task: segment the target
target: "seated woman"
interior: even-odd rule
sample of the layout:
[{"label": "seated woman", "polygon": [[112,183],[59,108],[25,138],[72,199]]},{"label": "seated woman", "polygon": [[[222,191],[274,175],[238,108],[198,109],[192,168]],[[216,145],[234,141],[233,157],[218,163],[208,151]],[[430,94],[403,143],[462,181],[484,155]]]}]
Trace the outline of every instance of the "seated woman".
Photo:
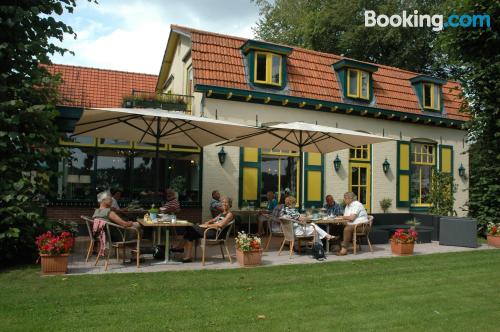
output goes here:
[{"label": "seated woman", "polygon": [[225,196],[221,198],[222,207],[223,211],[219,215],[212,219],[200,225],[193,225],[193,227],[187,229],[184,238],[186,241],[184,247],[184,252],[185,254],[183,260],[181,261],[185,263],[192,262],[192,256],[193,242],[203,237],[206,230],[209,229],[207,234],[207,238],[215,238],[218,229],[222,229],[223,228],[234,219],[233,213],[229,210],[232,206],[232,199]]},{"label": "seated woman", "polygon": [[176,213],[180,212],[180,205],[175,193],[172,189],[168,188],[166,191],[165,195],[166,201],[162,208],[164,208],[166,213]]},{"label": "seated woman", "polygon": [[280,217],[294,220],[293,227],[294,232],[296,236],[313,236],[315,231],[318,236],[314,241],[318,241],[325,238],[328,240],[335,238],[335,237],[329,234],[322,229],[314,223],[305,224],[305,217],[300,214],[296,207],[296,199],[292,196],[288,196],[285,200],[285,206]]},{"label": "seated woman", "polygon": [[93,213],[92,219],[96,218],[100,218],[110,222],[112,222],[124,227],[129,228],[133,228],[137,229],[140,228],[140,224],[137,222],[128,221],[124,221],[120,216],[111,209],[112,203],[112,194],[108,191],[103,191],[97,195],[97,199],[99,204],[99,208],[95,210],[94,215]]}]

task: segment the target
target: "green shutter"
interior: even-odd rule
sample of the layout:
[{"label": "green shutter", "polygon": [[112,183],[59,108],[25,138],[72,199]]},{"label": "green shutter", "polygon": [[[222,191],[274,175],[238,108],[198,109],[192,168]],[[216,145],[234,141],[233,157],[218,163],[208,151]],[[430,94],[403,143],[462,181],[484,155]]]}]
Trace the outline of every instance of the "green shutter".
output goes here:
[{"label": "green shutter", "polygon": [[243,201],[253,202],[256,207],[260,206],[260,187],[261,165],[261,153],[260,149],[254,148],[240,148],[239,188],[239,205],[241,206]]},{"label": "green shutter", "polygon": [[440,145],[439,148],[439,170],[444,173],[452,174],[453,176],[453,147],[449,145]]},{"label": "green shutter", "polygon": [[304,184],[305,188],[304,192],[305,198],[305,207],[321,207],[323,201],[324,189],[324,155],[317,153],[306,153],[305,156],[305,168],[304,166],[305,174]]},{"label": "green shutter", "polygon": [[409,207],[410,205],[410,142],[404,141],[398,141],[397,154],[397,174],[396,207]]}]

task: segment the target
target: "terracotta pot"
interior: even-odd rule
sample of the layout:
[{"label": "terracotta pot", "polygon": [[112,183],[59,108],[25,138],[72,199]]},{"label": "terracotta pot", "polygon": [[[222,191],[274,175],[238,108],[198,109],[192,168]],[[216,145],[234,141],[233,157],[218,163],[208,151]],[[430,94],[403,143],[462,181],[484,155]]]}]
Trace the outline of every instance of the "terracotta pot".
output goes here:
[{"label": "terracotta pot", "polygon": [[399,243],[394,242],[396,241],[391,241],[391,247],[392,253],[396,255],[405,256],[412,255],[414,250],[414,243],[405,243],[407,244]]},{"label": "terracotta pot", "polygon": [[41,260],[42,273],[48,275],[60,274],[64,274],[67,272],[68,260],[69,254],[63,254],[56,256],[52,256],[45,254],[40,254]]},{"label": "terracotta pot", "polygon": [[254,266],[261,265],[262,257],[262,249],[251,251],[245,252],[238,249],[236,249],[236,255],[238,262],[241,266]]},{"label": "terracotta pot", "polygon": [[487,239],[488,245],[492,246],[496,248],[500,248],[500,236],[496,235],[495,236],[487,234]]}]

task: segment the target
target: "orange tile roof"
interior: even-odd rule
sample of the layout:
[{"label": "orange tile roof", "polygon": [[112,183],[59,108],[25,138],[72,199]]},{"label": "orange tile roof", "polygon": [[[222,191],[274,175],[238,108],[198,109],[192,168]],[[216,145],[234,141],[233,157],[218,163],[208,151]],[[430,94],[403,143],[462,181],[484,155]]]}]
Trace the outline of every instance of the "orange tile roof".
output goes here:
[{"label": "orange tile roof", "polygon": [[[192,49],[191,53],[195,84],[250,90],[254,89],[248,83],[245,76],[244,60],[240,48],[245,43],[247,39],[172,25],[171,28],[189,34],[192,41]],[[331,64],[345,58],[334,54],[324,53],[296,47],[288,46],[293,48],[292,53],[287,57],[288,95],[325,101],[350,103],[342,100],[340,86]],[[410,79],[420,74],[393,67],[376,64],[378,71],[373,74],[373,86],[376,103],[374,107],[415,114],[423,114],[418,102],[418,98],[413,89]],[[458,111],[462,102],[460,95],[460,84],[449,80],[443,87],[443,96],[442,101],[448,118],[465,121],[469,119],[468,115]]]},{"label": "orange tile roof", "polygon": [[123,97],[132,94],[132,90],[148,92],[154,92],[156,87],[157,77],[156,75],[101,69],[67,65],[53,64],[46,67],[53,74],[57,73],[60,74],[63,82],[59,88],[61,99],[59,106],[86,107],[121,107]]}]

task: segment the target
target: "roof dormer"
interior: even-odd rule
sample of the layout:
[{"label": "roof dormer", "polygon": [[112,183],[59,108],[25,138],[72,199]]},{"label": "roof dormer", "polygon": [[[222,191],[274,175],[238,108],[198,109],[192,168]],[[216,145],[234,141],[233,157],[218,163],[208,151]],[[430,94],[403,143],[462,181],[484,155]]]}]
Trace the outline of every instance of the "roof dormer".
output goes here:
[{"label": "roof dormer", "polygon": [[444,80],[425,75],[419,75],[409,80],[414,88],[418,98],[420,107],[424,111],[442,112],[443,107],[442,98],[442,86],[447,82]]},{"label": "roof dormer", "polygon": [[282,89],[286,86],[287,82],[286,57],[291,53],[293,49],[289,47],[253,40],[249,40],[240,47],[247,60],[247,66],[250,84],[257,86],[278,89]]},{"label": "roof dormer", "polygon": [[372,74],[378,70],[377,66],[354,60],[348,59],[343,59],[332,65],[337,74],[342,88],[344,98],[353,100],[371,102],[373,98],[373,79]]}]

